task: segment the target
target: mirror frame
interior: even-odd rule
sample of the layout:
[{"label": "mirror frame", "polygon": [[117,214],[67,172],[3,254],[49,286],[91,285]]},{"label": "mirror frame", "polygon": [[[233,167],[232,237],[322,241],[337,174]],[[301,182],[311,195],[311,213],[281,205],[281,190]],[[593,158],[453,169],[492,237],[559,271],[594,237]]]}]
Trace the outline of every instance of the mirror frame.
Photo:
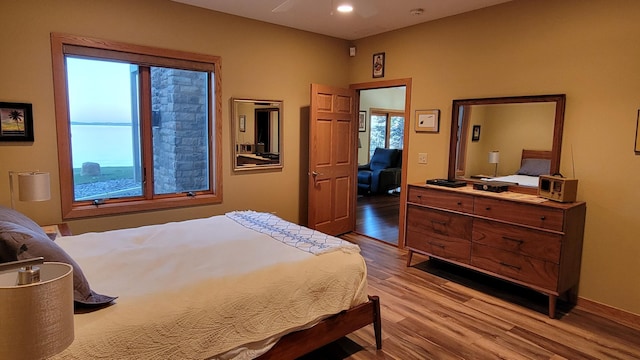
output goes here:
[{"label": "mirror frame", "polygon": [[[520,103],[555,102],[556,106],[555,112],[554,129],[552,144],[552,154],[550,166],[550,173],[553,174],[559,173],[561,153],[563,127],[566,98],[566,94],[556,94],[552,95],[538,95],[488,98],[465,99],[453,100],[449,156],[448,179],[456,179],[456,168],[458,132],[458,120],[462,106],[476,105],[507,104]],[[522,186],[510,186],[508,190],[518,192],[537,193],[537,188],[526,187]],[[473,180],[465,178],[465,181],[473,183]]]},{"label": "mirror frame", "polygon": [[[248,171],[283,169],[284,166],[283,151],[283,100],[277,100],[251,99],[245,98],[230,98],[231,108],[231,121],[232,167],[233,171]],[[268,104],[270,108],[278,108],[278,150],[279,157],[277,163],[262,164],[258,164],[251,166],[239,166],[237,160],[239,152],[238,149],[239,144],[236,141],[239,130],[239,116],[236,105],[241,103]]]}]

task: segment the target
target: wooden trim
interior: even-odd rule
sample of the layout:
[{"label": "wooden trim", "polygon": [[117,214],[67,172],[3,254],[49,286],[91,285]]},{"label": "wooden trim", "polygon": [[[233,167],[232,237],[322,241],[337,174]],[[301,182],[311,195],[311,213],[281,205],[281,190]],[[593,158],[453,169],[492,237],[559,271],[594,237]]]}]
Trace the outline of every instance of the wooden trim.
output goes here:
[{"label": "wooden trim", "polygon": [[378,296],[369,296],[369,301],[321,321],[311,328],[294,332],[284,336],[266,353],[257,358],[261,360],[274,359],[280,360],[295,359],[314,350],[339,339],[344,336],[373,322],[376,340],[376,348],[380,350],[382,346],[381,329],[380,304]]},{"label": "wooden trim", "polygon": [[[404,126],[404,134],[402,158],[402,164],[408,164],[409,135],[411,130],[410,126],[411,112],[412,84],[412,78],[401,78],[403,79],[386,80],[352,84],[350,85],[350,89],[361,90],[405,86],[405,102],[404,115],[405,119]],[[401,169],[401,182],[399,220],[398,249],[405,249],[405,231],[407,192],[407,182],[408,166],[403,165]],[[356,193],[353,200],[355,204],[357,193]],[[359,99],[359,91],[357,91],[358,97],[355,99]]]},{"label": "wooden trim", "polygon": [[640,314],[636,314],[604,304],[580,297],[578,297],[576,305],[584,310],[617,322],[636,329],[640,330]]}]

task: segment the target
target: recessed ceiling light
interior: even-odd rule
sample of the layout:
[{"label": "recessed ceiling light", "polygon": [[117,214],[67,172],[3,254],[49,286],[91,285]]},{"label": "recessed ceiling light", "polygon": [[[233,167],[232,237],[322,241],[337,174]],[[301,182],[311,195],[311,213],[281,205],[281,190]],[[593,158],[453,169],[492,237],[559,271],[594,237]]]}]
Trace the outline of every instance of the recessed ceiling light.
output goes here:
[{"label": "recessed ceiling light", "polygon": [[352,12],[353,10],[353,6],[349,4],[345,3],[346,4],[340,4],[337,8],[338,11],[344,13]]},{"label": "recessed ceiling light", "polygon": [[422,15],[424,13],[424,9],[422,8],[414,8],[416,9],[411,9],[410,12],[411,15]]}]

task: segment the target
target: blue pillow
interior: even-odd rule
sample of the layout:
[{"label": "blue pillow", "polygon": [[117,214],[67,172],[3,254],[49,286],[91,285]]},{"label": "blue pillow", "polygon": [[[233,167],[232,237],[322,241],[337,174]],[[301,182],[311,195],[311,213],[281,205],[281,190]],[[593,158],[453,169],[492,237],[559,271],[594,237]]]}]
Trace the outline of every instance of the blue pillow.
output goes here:
[{"label": "blue pillow", "polygon": [[550,174],[550,160],[546,159],[536,159],[530,158],[532,159],[524,159],[520,168],[517,173],[519,175],[524,175],[535,176],[546,175]]},{"label": "blue pillow", "polygon": [[30,219],[17,211],[6,208],[0,206],[0,262],[5,262],[28,259],[41,256],[45,261],[66,263],[72,265],[73,269],[74,300],[77,307],[90,307],[95,308],[107,305],[117,298],[96,293],[91,288],[79,265],[58,245],[50,239],[38,225]]}]

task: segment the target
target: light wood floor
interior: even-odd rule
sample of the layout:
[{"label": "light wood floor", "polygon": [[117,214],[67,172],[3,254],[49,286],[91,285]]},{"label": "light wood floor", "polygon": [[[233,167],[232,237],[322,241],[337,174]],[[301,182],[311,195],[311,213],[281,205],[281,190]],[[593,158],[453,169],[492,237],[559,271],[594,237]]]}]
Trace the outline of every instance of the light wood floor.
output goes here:
[{"label": "light wood floor", "polygon": [[390,245],[355,234],[347,234],[342,237],[360,245],[368,267],[369,294],[379,296],[381,301],[383,349],[376,352],[372,326],[368,326],[303,358],[304,360],[331,359],[533,359],[640,359],[640,329],[633,329],[578,308],[572,308],[559,301],[558,308],[558,320],[547,317],[547,298],[534,292],[436,261],[426,261],[425,257],[414,255],[413,266],[406,268],[406,252]]},{"label": "light wood floor", "polygon": [[356,224],[355,231],[360,234],[373,238],[384,241],[397,246],[398,242],[398,233],[399,215],[400,197],[398,194],[394,195],[388,194],[382,194],[378,195],[373,195],[359,196],[357,200],[356,213]]}]

